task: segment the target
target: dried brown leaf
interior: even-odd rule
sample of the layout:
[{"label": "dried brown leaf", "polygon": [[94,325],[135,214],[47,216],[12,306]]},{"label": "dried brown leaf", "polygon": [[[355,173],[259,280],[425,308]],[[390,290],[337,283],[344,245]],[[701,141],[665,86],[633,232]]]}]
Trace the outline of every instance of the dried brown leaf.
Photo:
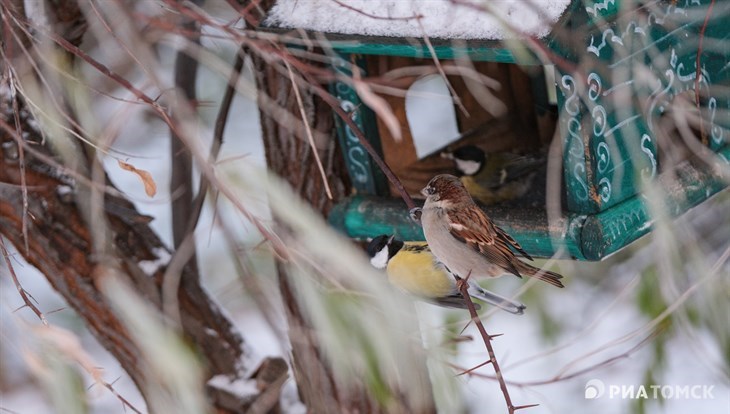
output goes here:
[{"label": "dried brown leaf", "polygon": [[118,160],[119,167],[125,170],[129,171],[135,174],[140,178],[144,185],[146,194],[150,197],[152,197],[156,194],[157,188],[156,184],[152,176],[149,172],[145,170],[139,169],[128,163]]}]

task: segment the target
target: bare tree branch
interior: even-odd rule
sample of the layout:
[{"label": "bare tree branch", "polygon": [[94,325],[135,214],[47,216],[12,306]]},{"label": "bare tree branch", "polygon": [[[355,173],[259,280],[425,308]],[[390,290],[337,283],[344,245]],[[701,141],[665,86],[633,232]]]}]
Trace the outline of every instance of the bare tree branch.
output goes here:
[{"label": "bare tree branch", "polygon": [[[31,309],[41,321],[44,325],[48,326],[48,322],[45,316],[33,302],[27,291],[23,288],[18,279],[11,261],[9,253],[5,246],[3,238],[0,236],[0,249],[3,255],[5,263],[8,269],[14,284],[24,302],[25,306]],[[23,238],[26,242],[26,254],[28,253],[27,232],[27,227],[22,228],[26,231],[23,234]],[[27,198],[24,197],[24,218],[27,213],[26,206],[26,202]],[[24,187],[24,191],[27,195],[27,188]]]},{"label": "bare tree branch", "polygon": [[[191,222],[197,222],[193,209],[192,156],[182,140],[175,130],[171,130],[171,143],[170,152],[172,162],[171,169],[170,194],[178,194],[171,204],[174,248],[179,248],[191,232]],[[175,63],[174,74],[176,88],[180,91],[185,102],[178,102],[177,108],[184,107],[189,109],[190,113],[195,114],[197,106],[196,97],[196,90],[198,66],[198,61],[183,51],[178,51]],[[200,24],[195,20],[186,18],[181,25],[184,29],[193,31],[192,42],[200,45]],[[184,264],[190,266],[191,274],[199,280],[198,266],[193,242],[188,258]]]}]

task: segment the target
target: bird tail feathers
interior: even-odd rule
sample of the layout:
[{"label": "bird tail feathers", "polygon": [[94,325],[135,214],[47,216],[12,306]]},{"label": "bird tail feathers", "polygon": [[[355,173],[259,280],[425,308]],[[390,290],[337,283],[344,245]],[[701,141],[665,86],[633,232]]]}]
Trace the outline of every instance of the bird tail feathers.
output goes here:
[{"label": "bird tail feathers", "polygon": [[554,272],[549,271],[534,267],[526,263],[519,261],[516,267],[519,273],[523,275],[536,278],[557,287],[562,288],[564,287],[563,283],[559,280],[563,278],[563,276]]}]

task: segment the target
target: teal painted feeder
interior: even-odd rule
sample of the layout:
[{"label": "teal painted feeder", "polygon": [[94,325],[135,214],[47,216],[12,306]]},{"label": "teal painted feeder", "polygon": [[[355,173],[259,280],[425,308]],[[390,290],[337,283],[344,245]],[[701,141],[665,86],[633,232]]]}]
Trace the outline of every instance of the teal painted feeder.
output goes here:
[{"label": "teal painted feeder", "polygon": [[[325,33],[335,71],[343,76],[329,88],[414,195],[437,172],[450,172],[450,165],[436,156],[419,154],[414,124],[402,99],[380,94],[393,110],[405,135],[400,143],[366,103],[368,97],[359,95],[351,78],[390,80],[405,88],[428,73],[447,76],[457,97],[452,105],[459,131],[471,131],[479,125],[486,125],[479,134],[467,133],[463,142],[477,143],[489,151],[507,148],[535,149],[553,142],[550,163],[558,163],[561,186],[551,185],[551,195],[539,188],[537,198],[484,207],[488,214],[535,256],[560,256],[583,260],[600,260],[650,231],[653,220],[645,188],[663,196],[660,205],[668,216],[676,216],[722,190],[727,184],[730,134],[730,2],[703,0],[658,1],[626,9],[629,1],[569,1],[547,33],[520,40],[505,38],[496,40],[369,36],[361,34]],[[394,193],[363,147],[344,123],[336,119],[337,131],[356,195],[340,203],[331,213],[330,222],[353,238],[365,238],[394,232],[404,239],[423,240],[422,231],[410,221],[404,204]],[[498,117],[478,96],[463,67],[497,80],[502,88],[493,94],[503,102],[507,113]],[[549,221],[544,199],[562,202],[558,216]],[[443,146],[458,147],[462,142],[449,142],[453,136],[444,136]],[[545,72],[555,75],[553,83],[545,83]],[[545,60],[555,65],[543,71]],[[442,68],[432,65],[436,57]],[[410,70],[411,76],[396,77]],[[558,97],[552,105],[549,96]]]}]

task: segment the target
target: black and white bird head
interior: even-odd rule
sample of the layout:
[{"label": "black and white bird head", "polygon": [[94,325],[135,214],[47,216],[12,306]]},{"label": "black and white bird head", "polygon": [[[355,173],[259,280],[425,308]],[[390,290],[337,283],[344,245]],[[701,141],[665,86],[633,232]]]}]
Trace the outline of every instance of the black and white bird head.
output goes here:
[{"label": "black and white bird head", "polygon": [[473,145],[467,145],[458,148],[451,152],[446,152],[442,153],[442,157],[453,160],[454,164],[460,175],[473,176],[479,173],[486,162],[486,153],[480,148]]},{"label": "black and white bird head", "polygon": [[403,246],[405,242],[395,239],[394,235],[390,236],[386,235],[381,235],[374,238],[367,246],[367,251],[370,258],[370,263],[376,268],[381,269],[385,269],[390,259],[395,256]]}]

